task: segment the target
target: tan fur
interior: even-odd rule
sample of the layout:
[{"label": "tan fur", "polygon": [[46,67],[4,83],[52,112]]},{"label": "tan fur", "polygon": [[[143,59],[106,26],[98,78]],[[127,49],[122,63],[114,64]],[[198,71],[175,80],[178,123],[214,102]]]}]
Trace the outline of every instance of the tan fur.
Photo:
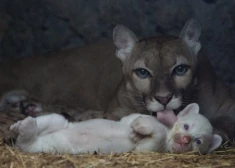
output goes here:
[{"label": "tan fur", "polygon": [[12,90],[25,90],[42,103],[51,104],[64,104],[69,107],[79,107],[100,110],[104,110],[107,106],[109,100],[113,97],[115,92],[122,77],[119,60],[112,55],[116,52],[112,43],[106,41],[97,45],[89,46],[82,48],[76,48],[49,55],[33,57],[19,60],[13,60],[5,62],[0,62],[0,75],[1,79],[0,84],[0,96]]},{"label": "tan fur", "polygon": [[[26,59],[9,61],[0,63],[0,95],[3,95],[9,91],[14,90],[25,90],[42,103],[53,105],[62,105],[71,108],[81,108],[86,110],[105,111],[108,118],[117,120],[131,113],[141,113],[150,114],[151,110],[145,108],[148,103],[153,106],[160,106],[157,110],[172,109],[179,111],[188,104],[192,102],[198,102],[202,113],[208,117],[216,127],[226,133],[231,139],[235,136],[234,132],[235,100],[231,97],[223,84],[216,80],[206,56],[200,55],[196,56],[200,46],[198,42],[193,43],[187,38],[180,38],[167,36],[138,40],[132,32],[128,32],[127,28],[123,28],[124,33],[119,36],[117,31],[120,27],[115,29],[114,38],[120,38],[120,40],[114,42],[118,49],[116,55],[120,60],[115,57],[115,48],[111,41],[106,41],[94,45],[81,48],[76,48],[45,56],[32,57]],[[184,76],[171,77],[173,69],[181,63],[189,64],[190,68]],[[162,97],[174,92],[174,102],[163,107],[156,101],[154,97],[158,96]],[[137,68],[144,68],[149,70],[153,78],[139,79],[133,71]],[[126,37],[128,41],[127,45],[121,44]],[[225,125],[228,118],[230,125]],[[218,123],[224,122],[222,128]],[[168,81],[172,87],[167,86]],[[185,89],[184,93],[179,89]],[[222,115],[226,120],[220,118]],[[189,46],[193,50],[188,50]],[[184,42],[188,43],[188,47]],[[125,51],[122,47],[126,47]]]},{"label": "tan fur", "polygon": [[[143,104],[153,99],[154,96],[164,96],[171,92],[165,85],[165,79],[167,76],[171,76],[174,67],[182,63],[188,63],[191,67],[185,75],[181,77],[175,77],[172,82],[172,85],[174,85],[175,89],[183,88],[187,88],[192,82],[192,76],[195,71],[195,60],[189,55],[187,50],[180,39],[176,38],[166,37],[159,37],[157,38],[147,39],[137,42],[133,49],[132,54],[128,60],[123,64],[123,70],[125,81],[122,82],[129,83],[129,87],[125,87],[124,83],[118,93],[119,94],[116,100],[112,100],[114,105],[123,107],[123,110],[132,113],[133,111],[144,112],[148,113],[146,107],[141,107],[138,103],[135,107],[135,103],[129,103],[136,101],[134,96],[145,94],[147,100],[143,100]],[[132,70],[138,68],[144,68],[148,70],[153,77],[144,79],[139,79]],[[111,105],[109,112],[108,111],[109,118],[115,119],[120,117],[120,114],[116,112]],[[150,86],[154,84],[157,86]],[[112,114],[112,116],[109,115]]]}]

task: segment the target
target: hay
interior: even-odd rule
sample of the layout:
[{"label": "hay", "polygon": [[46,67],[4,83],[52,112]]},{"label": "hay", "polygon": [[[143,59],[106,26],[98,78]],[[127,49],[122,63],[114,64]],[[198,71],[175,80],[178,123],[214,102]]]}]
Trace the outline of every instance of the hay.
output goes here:
[{"label": "hay", "polygon": [[148,152],[150,153],[141,153],[137,154],[133,153],[127,153],[116,155],[111,154],[109,155],[68,155],[70,154],[63,155],[57,154],[55,155],[42,153],[38,154],[30,154],[21,152],[5,144],[1,140],[0,147],[0,167],[3,168],[87,168],[100,167],[104,168],[111,167],[120,167],[137,168],[141,168],[145,167],[152,168],[152,167],[156,168],[189,168],[193,167],[208,168],[235,167],[235,147],[224,147],[219,150],[207,155],[202,155],[193,153],[181,154],[163,154]]}]

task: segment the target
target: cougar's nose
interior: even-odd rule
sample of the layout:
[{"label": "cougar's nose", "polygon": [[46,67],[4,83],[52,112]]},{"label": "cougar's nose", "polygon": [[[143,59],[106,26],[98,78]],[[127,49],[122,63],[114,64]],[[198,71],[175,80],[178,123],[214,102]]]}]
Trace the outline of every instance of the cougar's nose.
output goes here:
[{"label": "cougar's nose", "polygon": [[155,96],[155,99],[158,101],[163,105],[167,105],[172,98],[173,96],[173,94],[168,94],[168,95],[164,97],[160,96]]}]

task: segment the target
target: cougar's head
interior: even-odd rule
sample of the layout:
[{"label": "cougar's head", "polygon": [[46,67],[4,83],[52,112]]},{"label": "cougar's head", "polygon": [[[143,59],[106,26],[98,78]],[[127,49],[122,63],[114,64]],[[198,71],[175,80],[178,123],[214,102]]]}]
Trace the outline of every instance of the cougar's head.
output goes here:
[{"label": "cougar's head", "polygon": [[113,39],[117,48],[116,55],[122,62],[123,66],[123,72],[125,80],[125,86],[129,96],[131,95],[135,99],[149,112],[155,112],[162,111],[166,109],[170,109],[174,110],[179,108],[184,102],[184,94],[194,81],[196,61],[197,59],[197,55],[201,47],[199,40],[199,37],[201,32],[200,25],[197,21],[192,19],[186,23],[179,37],[166,36],[146,39],[138,40],[132,31],[121,25],[115,26],[113,33]]}]

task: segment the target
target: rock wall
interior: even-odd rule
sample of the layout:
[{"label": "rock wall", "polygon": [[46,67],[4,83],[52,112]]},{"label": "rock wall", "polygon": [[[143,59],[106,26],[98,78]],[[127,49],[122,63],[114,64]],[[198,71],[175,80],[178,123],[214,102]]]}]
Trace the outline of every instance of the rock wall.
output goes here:
[{"label": "rock wall", "polygon": [[178,35],[184,24],[189,18],[194,17],[200,21],[202,25],[202,32],[201,41],[204,48],[215,68],[219,76],[235,87],[235,78],[233,74],[235,73],[235,58],[234,54],[235,38],[235,0],[0,0],[0,58],[17,57],[23,57],[37,54],[41,54],[96,42],[97,41],[104,38],[111,38],[112,30],[116,24],[122,24],[128,27],[141,37],[157,35]]}]

